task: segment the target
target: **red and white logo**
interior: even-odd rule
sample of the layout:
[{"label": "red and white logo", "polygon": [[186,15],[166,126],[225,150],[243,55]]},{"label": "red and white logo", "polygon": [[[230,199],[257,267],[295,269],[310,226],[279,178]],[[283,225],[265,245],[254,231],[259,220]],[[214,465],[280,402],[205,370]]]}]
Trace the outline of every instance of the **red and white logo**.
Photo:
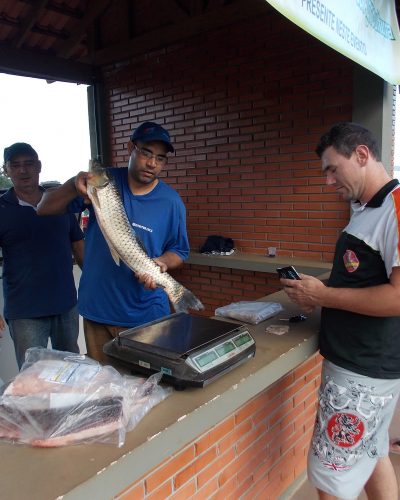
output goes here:
[{"label": "red and white logo", "polygon": [[347,271],[351,273],[357,270],[360,264],[360,263],[356,255],[353,251],[348,249],[343,256],[344,265],[345,265]]},{"label": "red and white logo", "polygon": [[335,413],[329,420],[327,427],[327,434],[330,440],[337,446],[344,448],[348,448],[356,446],[357,444],[363,437],[365,428],[363,421],[356,415],[349,413]]}]

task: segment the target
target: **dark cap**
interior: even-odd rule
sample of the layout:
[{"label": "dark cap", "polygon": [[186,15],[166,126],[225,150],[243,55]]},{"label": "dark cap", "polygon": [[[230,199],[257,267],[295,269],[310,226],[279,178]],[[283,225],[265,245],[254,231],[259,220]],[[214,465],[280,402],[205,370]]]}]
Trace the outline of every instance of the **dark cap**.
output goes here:
[{"label": "dark cap", "polygon": [[14,157],[18,155],[25,155],[33,157],[38,160],[38,155],[36,151],[32,147],[31,145],[21,142],[12,144],[11,146],[4,148],[4,162],[10,161]]},{"label": "dark cap", "polygon": [[141,141],[145,143],[147,142],[160,141],[165,143],[169,152],[173,152],[174,150],[170,140],[170,136],[167,130],[166,130],[160,125],[156,123],[152,122],[145,122],[135,129],[131,136],[131,141]]}]

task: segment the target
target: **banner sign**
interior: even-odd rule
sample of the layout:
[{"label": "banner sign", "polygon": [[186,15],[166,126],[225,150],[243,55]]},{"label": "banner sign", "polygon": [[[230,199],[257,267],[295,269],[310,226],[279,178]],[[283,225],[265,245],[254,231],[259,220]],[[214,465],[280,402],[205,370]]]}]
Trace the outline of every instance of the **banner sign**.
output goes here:
[{"label": "banner sign", "polygon": [[400,84],[400,34],[395,7],[395,0],[265,0],[283,15],[300,27],[327,45],[381,77],[386,81],[392,84]]}]

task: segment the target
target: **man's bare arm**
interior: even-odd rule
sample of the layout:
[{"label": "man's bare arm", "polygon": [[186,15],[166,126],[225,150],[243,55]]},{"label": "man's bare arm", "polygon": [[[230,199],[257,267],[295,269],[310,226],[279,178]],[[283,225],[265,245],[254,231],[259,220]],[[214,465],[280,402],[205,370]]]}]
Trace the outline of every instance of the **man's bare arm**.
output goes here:
[{"label": "man's bare arm", "polygon": [[335,288],[325,286],[321,281],[314,277],[300,274],[301,280],[281,280],[285,291],[291,300],[304,309],[318,306],[345,310],[360,314],[379,317],[394,316],[400,316],[400,267],[393,268],[389,283],[370,287],[360,288]]},{"label": "man's bare arm", "polygon": [[167,266],[166,268],[171,270],[176,268],[180,266],[183,262],[183,260],[180,256],[173,252],[167,251],[162,255],[154,260],[159,264],[161,268],[163,268],[163,264]]},{"label": "man's bare arm", "polygon": [[80,172],[77,176],[73,177],[57,188],[45,191],[41,200],[38,205],[37,211],[38,215],[59,215],[65,213],[66,207],[72,200],[78,196],[82,196],[87,200],[87,196],[86,181],[88,174],[87,172]]},{"label": "man's bare arm", "polygon": [[76,241],[75,241],[71,243],[72,252],[76,262],[80,268],[81,269],[82,269],[84,256],[84,239]]},{"label": "man's bare arm", "polygon": [[[175,269],[183,263],[183,259],[178,255],[176,253],[167,251],[162,255],[154,260],[160,267],[161,272],[165,272],[170,269]],[[137,279],[141,283],[147,288],[152,289],[156,289],[157,285],[154,279],[150,276],[146,274],[136,274]]]}]

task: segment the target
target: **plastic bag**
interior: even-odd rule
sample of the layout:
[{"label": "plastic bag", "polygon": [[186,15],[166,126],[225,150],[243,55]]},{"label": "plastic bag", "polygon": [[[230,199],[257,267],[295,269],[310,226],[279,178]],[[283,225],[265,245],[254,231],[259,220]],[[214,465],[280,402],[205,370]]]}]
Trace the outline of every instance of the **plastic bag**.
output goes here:
[{"label": "plastic bag", "polygon": [[207,238],[204,244],[200,248],[200,253],[204,254],[213,255],[231,255],[234,251],[234,241],[230,238],[218,235],[211,235],[207,237]]},{"label": "plastic bag", "polygon": [[243,321],[252,324],[256,324],[277,314],[283,309],[280,303],[273,302],[251,301],[241,301],[217,308],[215,311],[215,316],[223,316]]},{"label": "plastic bag", "polygon": [[126,432],[132,430],[151,408],[167,397],[174,389],[159,387],[161,373],[153,375],[147,379],[133,376],[123,376],[111,366],[104,366],[82,355],[40,348],[29,348],[26,354],[26,360],[19,373],[10,383],[3,386],[0,398],[0,438],[13,442],[28,444],[39,447],[52,447],[91,442],[114,444],[120,446],[124,445]]},{"label": "plastic bag", "polygon": [[278,336],[285,334],[289,332],[289,326],[287,325],[268,325],[270,326],[266,327],[266,333],[277,335],[280,335]]}]

